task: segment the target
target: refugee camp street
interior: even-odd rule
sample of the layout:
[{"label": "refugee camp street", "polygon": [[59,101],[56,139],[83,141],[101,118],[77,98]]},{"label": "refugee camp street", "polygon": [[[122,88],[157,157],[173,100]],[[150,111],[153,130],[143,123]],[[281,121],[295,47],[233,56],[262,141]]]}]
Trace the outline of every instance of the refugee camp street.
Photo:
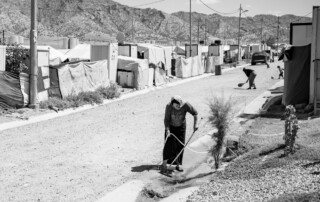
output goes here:
[{"label": "refugee camp street", "polygon": [[[208,100],[214,95],[223,96],[227,99],[231,96],[234,103],[234,108],[236,112],[248,104],[256,97],[270,87],[279,80],[270,77],[278,78],[278,72],[277,65],[283,66],[282,62],[271,63],[271,68],[267,69],[265,65],[248,66],[257,71],[256,90],[247,90],[248,83],[241,88],[236,85],[241,82],[245,82],[247,78],[240,68],[225,72],[220,76],[213,76],[150,92],[146,94],[101,106],[83,112],[25,126],[0,132],[0,202],[15,201],[95,201],[124,183],[134,179],[143,179],[147,172],[131,172],[132,167],[144,165],[155,165],[161,163],[164,138],[164,110],[172,95],[178,94],[186,101],[190,102],[198,111],[203,120],[193,140],[207,133],[213,128],[205,121],[209,111]],[[187,114],[187,139],[192,132],[193,118]]]}]

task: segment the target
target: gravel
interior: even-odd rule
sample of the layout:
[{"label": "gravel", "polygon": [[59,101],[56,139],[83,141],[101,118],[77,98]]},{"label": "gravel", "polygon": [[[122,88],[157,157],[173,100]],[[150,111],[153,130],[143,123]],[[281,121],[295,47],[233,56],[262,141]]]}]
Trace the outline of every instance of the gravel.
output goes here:
[{"label": "gravel", "polygon": [[288,161],[287,157],[279,158],[284,151],[280,151],[264,156],[259,156],[249,161],[245,159],[235,161],[223,172],[218,173],[214,175],[209,183],[202,186],[198,191],[194,193],[188,198],[187,202],[200,201],[273,201],[320,201],[320,162],[315,162],[303,160],[292,160]]}]

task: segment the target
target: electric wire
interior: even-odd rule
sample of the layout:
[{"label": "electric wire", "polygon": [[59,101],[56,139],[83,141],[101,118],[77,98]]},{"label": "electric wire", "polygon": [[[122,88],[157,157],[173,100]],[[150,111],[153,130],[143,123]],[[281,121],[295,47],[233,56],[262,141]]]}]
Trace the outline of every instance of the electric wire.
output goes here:
[{"label": "electric wire", "polygon": [[232,11],[228,13],[226,13],[220,12],[212,8],[205,3],[201,0],[199,0],[201,3],[211,10],[219,14],[224,15],[231,15],[236,13],[239,12],[238,9]]}]

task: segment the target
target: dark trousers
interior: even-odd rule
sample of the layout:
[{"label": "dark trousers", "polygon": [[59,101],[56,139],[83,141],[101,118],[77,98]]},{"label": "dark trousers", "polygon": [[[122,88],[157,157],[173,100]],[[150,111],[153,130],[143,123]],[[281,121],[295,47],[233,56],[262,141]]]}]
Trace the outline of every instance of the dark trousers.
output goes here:
[{"label": "dark trousers", "polygon": [[254,70],[251,74],[250,72],[249,81],[249,88],[253,87],[256,88],[255,81],[254,83],[255,78],[257,75],[255,71]]},{"label": "dark trousers", "polygon": [[[170,135],[165,143],[163,153],[163,160],[167,160],[167,164],[171,164],[173,161],[183,148],[184,146],[180,143],[176,139],[175,137],[171,135],[171,137]],[[170,126],[170,132],[176,136],[183,144],[185,143],[186,125],[186,123],[182,124],[184,125],[178,127]],[[183,152],[181,153],[179,157],[174,163],[174,165],[182,165],[183,157]],[[165,131],[165,138],[166,140],[168,133],[167,135]]]}]

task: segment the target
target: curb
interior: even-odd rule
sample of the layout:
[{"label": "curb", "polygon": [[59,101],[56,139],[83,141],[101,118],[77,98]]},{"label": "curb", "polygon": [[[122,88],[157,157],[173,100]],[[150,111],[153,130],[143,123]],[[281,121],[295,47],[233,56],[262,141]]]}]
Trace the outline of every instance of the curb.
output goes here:
[{"label": "curb", "polygon": [[[97,104],[91,105],[86,105],[79,107],[75,109],[67,109],[62,111],[56,112],[52,112],[50,113],[37,116],[31,117],[27,120],[21,120],[9,122],[4,123],[0,124],[0,132],[5,130],[14,128],[31,124],[56,118],[84,111],[90,109],[91,109],[111,103],[123,100],[134,97],[139,95],[146,94],[153,91],[162,89],[178,85],[192,81],[204,78],[210,77],[216,75],[212,73],[205,73],[205,74],[193,77],[183,79],[183,80],[178,81],[170,83],[160,86],[156,87],[152,87],[150,88],[137,91],[122,95],[120,98],[109,100],[104,100],[102,104],[98,105]],[[250,64],[247,64],[233,68],[231,68],[223,69],[222,72],[227,72],[237,68],[240,68],[245,67],[250,65]]]}]

